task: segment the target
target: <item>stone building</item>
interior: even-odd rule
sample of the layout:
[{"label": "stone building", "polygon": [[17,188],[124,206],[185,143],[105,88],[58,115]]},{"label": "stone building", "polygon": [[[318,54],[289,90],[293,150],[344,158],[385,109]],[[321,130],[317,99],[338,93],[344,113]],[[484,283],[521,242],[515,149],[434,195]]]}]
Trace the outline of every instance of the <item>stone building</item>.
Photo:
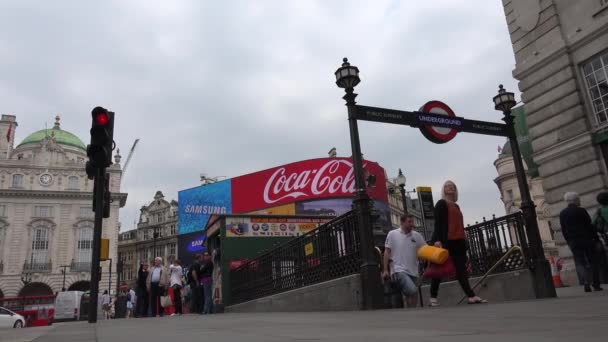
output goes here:
[{"label": "stone building", "polygon": [[157,256],[163,257],[165,264],[178,257],[178,241],[177,237],[178,207],[178,202],[174,200],[168,201],[164,199],[164,195],[161,191],[157,191],[152,202],[148,205],[141,208],[139,222],[136,229],[124,232],[119,234],[118,251],[119,258],[123,260],[123,267],[121,278],[128,283],[133,283],[137,278],[137,273],[140,263],[144,261],[150,262]]},{"label": "stone building", "polygon": [[[507,141],[501,151],[494,164],[497,170],[498,175],[495,180],[501,195],[501,199],[504,204],[506,214],[513,214],[520,211],[521,203],[521,196],[516,175],[512,152],[509,141]],[[532,198],[536,205],[536,210],[541,237],[546,256],[557,256],[558,253],[551,227],[551,223],[548,217],[548,206],[545,200],[543,185],[543,179],[529,169],[524,161],[529,186]]]},{"label": "stone building", "polygon": [[542,178],[547,206],[546,212],[558,242],[559,252],[565,262],[562,277],[566,284],[576,284],[576,277],[570,251],[564,241],[559,223],[559,213],[566,205],[563,199],[564,192],[575,191],[581,195],[582,205],[593,214],[597,208],[596,195],[607,188],[608,126],[608,1],[604,0],[502,0],[516,62],[513,74],[518,81],[525,109],[530,138],[534,151],[534,160],[538,165],[539,174]]},{"label": "stone building", "polygon": [[[89,289],[92,249],[93,225],[92,198],[93,182],[88,179],[85,172],[86,148],[82,140],[75,135],[61,128],[58,115],[53,128],[41,130],[30,134],[15,147],[15,134],[18,126],[15,115],[2,115],[0,122],[0,297],[53,294],[63,289]],[[110,257],[116,259],[119,224],[119,209],[126,204],[127,193],[120,193],[121,174],[120,155],[115,155],[115,164],[108,169],[113,202],[109,219],[104,219],[102,237],[110,240]],[[108,262],[102,262],[102,276],[100,288],[104,289],[109,279]],[[115,273],[111,279],[117,279]]]},{"label": "stone building", "polygon": [[[403,201],[400,189],[396,184],[395,181],[387,180],[387,186],[389,198],[390,216],[390,222],[393,228],[400,228],[400,216],[404,214],[403,205]],[[409,191],[406,195],[406,198],[408,213],[414,215],[414,226],[417,231],[422,232],[423,230],[423,224],[421,212],[417,200],[411,198]]]}]

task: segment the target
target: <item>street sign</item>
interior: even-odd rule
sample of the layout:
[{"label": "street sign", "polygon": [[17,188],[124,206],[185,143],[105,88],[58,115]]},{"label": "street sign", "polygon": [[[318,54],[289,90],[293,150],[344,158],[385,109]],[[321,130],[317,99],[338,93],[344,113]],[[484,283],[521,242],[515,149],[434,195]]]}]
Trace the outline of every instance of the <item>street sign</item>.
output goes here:
[{"label": "street sign", "polygon": [[416,124],[416,117],[413,112],[396,110],[383,108],[355,105],[356,110],[353,116],[355,119],[360,120],[388,123],[415,126]]},{"label": "street sign", "polygon": [[[421,107],[419,112],[416,116],[417,122],[420,125],[419,128],[423,135],[429,140],[434,143],[440,144],[448,142],[455,137],[460,127],[464,126],[464,119],[456,117],[456,115],[448,105],[439,101],[430,101]],[[433,125],[427,124],[425,123],[433,123]]]}]

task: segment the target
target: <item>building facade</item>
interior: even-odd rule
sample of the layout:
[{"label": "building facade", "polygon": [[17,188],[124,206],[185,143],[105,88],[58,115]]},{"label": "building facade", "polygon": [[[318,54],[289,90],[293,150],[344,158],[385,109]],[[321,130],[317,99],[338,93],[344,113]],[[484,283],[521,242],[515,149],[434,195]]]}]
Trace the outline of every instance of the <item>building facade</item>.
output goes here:
[{"label": "building facade", "polygon": [[152,202],[140,209],[140,215],[139,222],[136,229],[120,233],[118,245],[118,256],[123,262],[123,267],[121,276],[121,280],[131,284],[136,281],[139,265],[143,262],[152,262],[153,259],[158,256],[162,257],[164,262],[168,264],[173,260],[178,257],[178,240],[177,236],[178,208],[178,202],[174,200],[168,201],[164,199],[164,195],[161,191],[157,191]]},{"label": "building facade", "polygon": [[534,151],[533,157],[543,182],[547,207],[546,213],[557,240],[560,255],[564,261],[563,280],[567,285],[577,284],[577,279],[570,251],[564,241],[559,222],[559,212],[566,207],[563,197],[565,192],[576,191],[581,195],[582,206],[592,214],[597,210],[596,195],[608,188],[607,168],[608,154],[608,1],[604,0],[502,0],[516,62],[513,74],[518,81],[525,109],[530,138]]},{"label": "building facade", "polygon": [[[58,115],[53,128],[33,132],[14,147],[15,133],[18,126],[15,115],[2,115],[0,122],[0,297],[53,294],[64,289],[89,290],[94,219],[92,208],[93,181],[88,179],[85,171],[86,147],[77,136],[61,128]],[[104,219],[102,237],[110,240],[110,257],[116,259],[119,224],[119,209],[125,205],[128,194],[120,193],[121,174],[120,155],[115,155],[115,164],[108,168],[112,198],[110,218]],[[104,289],[111,276],[108,262],[102,262],[102,276],[100,288]],[[117,279],[115,273],[111,279]]]},{"label": "building facade", "polygon": [[[521,203],[521,195],[519,189],[512,153],[509,140],[507,141],[501,151],[494,164],[496,168],[498,175],[495,181],[501,195],[501,199],[504,204],[506,214],[512,214],[520,211]],[[529,169],[524,161],[528,183],[533,201],[536,205],[536,211],[541,238],[546,257],[554,256],[558,256],[558,250],[554,239],[554,235],[548,215],[548,204],[546,203],[543,186],[543,180],[541,176],[531,177]]]}]

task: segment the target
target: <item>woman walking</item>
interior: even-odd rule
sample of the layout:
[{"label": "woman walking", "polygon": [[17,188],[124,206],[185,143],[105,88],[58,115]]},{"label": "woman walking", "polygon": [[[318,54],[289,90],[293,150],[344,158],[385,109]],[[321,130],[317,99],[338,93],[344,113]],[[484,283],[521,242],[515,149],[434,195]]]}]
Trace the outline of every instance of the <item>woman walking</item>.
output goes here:
[{"label": "woman walking", "polygon": [[170,274],[170,286],[173,290],[174,303],[175,307],[175,312],[171,316],[176,315],[174,314],[182,315],[182,307],[181,290],[183,286],[182,277],[183,279],[183,270],[181,266],[181,261],[177,258],[170,266],[169,270]]},{"label": "woman walking", "polygon": [[111,298],[108,292],[108,290],[104,290],[104,292],[101,299],[102,309],[104,316],[105,319],[110,319],[111,315]]},{"label": "woman walking", "polygon": [[[442,199],[437,202],[434,212],[435,218],[435,229],[431,240],[435,246],[445,248],[448,250],[454,264],[457,278],[463,290],[467,296],[469,304],[487,303],[487,301],[475,295],[470,285],[467,277],[466,264],[467,259],[466,252],[467,246],[462,212],[456,203],[458,200],[458,191],[454,182],[447,180],[442,187]],[[431,294],[430,302],[431,306],[439,306],[438,296],[439,286],[442,279],[433,279],[431,283]]]}]

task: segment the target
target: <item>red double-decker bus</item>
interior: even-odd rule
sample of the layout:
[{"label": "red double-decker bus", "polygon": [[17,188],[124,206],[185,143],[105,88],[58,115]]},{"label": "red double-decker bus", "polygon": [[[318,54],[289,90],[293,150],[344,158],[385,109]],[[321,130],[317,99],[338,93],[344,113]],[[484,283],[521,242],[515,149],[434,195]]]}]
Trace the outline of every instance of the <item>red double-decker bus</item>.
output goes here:
[{"label": "red double-decker bus", "polygon": [[41,296],[11,297],[0,298],[0,307],[4,307],[21,315],[26,319],[25,327],[47,326],[52,324],[54,313],[54,309],[55,295],[45,295]]}]

